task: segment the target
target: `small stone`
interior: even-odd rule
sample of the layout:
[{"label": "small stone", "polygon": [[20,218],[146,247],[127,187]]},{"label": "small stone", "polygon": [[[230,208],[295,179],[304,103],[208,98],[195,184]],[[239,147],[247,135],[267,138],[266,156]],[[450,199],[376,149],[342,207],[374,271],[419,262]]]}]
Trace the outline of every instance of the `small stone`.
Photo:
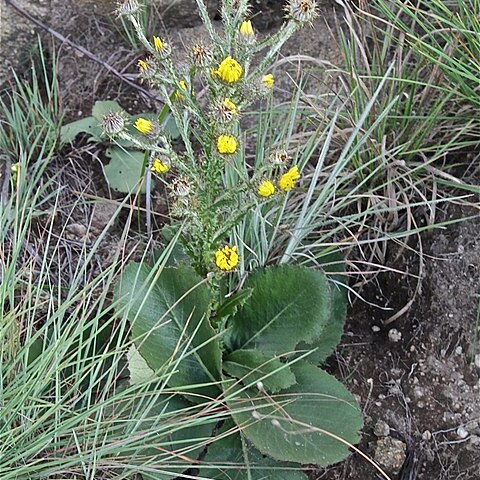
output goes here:
[{"label": "small stone", "polygon": [[394,329],[390,329],[388,333],[388,337],[391,342],[395,343],[399,342],[402,338],[402,334],[397,329],[393,328]]},{"label": "small stone", "polygon": [[378,439],[374,457],[375,461],[391,473],[396,474],[399,472],[406,458],[406,444],[399,440],[388,437]]},{"label": "small stone", "polygon": [[458,355],[462,355],[463,353],[463,348],[461,346],[457,346],[455,350],[455,354]]},{"label": "small stone", "polygon": [[432,437],[432,435],[430,431],[429,430],[425,430],[422,435],[422,439],[425,441],[430,441]]},{"label": "small stone", "polygon": [[456,433],[459,439],[464,439],[468,437],[469,433],[467,429],[465,427],[461,426],[457,429]]},{"label": "small stone", "polygon": [[381,420],[380,420],[375,424],[374,429],[374,434],[378,437],[388,437],[390,433],[390,429],[389,425],[385,422]]},{"label": "small stone", "polygon": [[374,333],[376,333],[380,332],[381,328],[378,326],[377,325],[373,325],[371,328]]}]

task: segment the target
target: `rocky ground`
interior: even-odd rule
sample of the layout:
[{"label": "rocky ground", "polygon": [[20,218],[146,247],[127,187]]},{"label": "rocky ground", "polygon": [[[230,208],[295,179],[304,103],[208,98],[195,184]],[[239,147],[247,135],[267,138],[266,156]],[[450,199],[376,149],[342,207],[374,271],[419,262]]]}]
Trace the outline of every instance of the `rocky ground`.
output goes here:
[{"label": "rocky ground", "polygon": [[[364,410],[365,424],[361,449],[381,466],[392,480],[429,480],[480,479],[480,357],[478,345],[480,318],[480,222],[477,211],[453,208],[441,213],[444,220],[472,214],[475,218],[422,236],[422,245],[412,239],[409,250],[391,249],[387,263],[406,274],[382,274],[367,285],[362,294],[371,304],[353,298],[345,335],[337,352],[329,361],[329,368],[345,381],[358,398]],[[89,115],[95,99],[117,98],[132,110],[155,109],[155,101],[143,93],[128,86],[105,68],[105,64],[119,71],[123,79],[134,81],[138,54],[133,53],[116,28],[111,12],[116,7],[108,0],[15,0],[19,7],[77,45],[84,47],[99,60],[95,61],[68,44],[57,40],[13,9],[10,0],[0,0],[2,20],[0,36],[0,56],[6,59],[0,67],[0,84],[7,84],[11,76],[9,65],[24,69],[37,32],[41,35],[47,52],[56,53],[64,106],[69,120]],[[326,25],[333,28],[342,17],[334,10],[335,2],[320,2],[323,14],[313,29],[301,32],[282,50],[285,57],[299,53],[321,61],[325,65],[339,63],[341,56],[337,43]],[[160,31],[167,30],[170,38],[180,47],[204,33],[194,12],[195,0],[164,1],[156,0],[155,5],[162,18],[156,27]],[[384,478],[368,462],[357,455],[352,455],[345,463],[325,470],[312,470],[312,478],[362,480]],[[257,0],[254,4],[254,24],[264,33],[278,26],[281,13],[278,2]],[[276,87],[279,97],[291,90],[292,78],[299,78],[298,60],[290,59]],[[67,229],[76,239],[81,239],[90,214],[102,224],[104,213],[101,207],[95,212],[82,212]],[[335,85],[331,78],[319,76],[317,70],[314,88],[327,94],[334,92]],[[388,324],[388,318],[407,304],[413,297],[413,302],[400,317]],[[95,180],[97,192],[104,193],[99,174]],[[209,2],[212,18],[216,17],[216,2]],[[422,277],[421,292],[417,291],[416,275]],[[478,169],[466,173],[480,179]]]}]

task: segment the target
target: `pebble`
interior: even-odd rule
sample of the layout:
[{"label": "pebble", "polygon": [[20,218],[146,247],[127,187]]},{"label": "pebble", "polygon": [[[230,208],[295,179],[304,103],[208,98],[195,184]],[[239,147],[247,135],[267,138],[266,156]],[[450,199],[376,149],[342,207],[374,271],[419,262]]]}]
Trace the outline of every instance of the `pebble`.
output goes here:
[{"label": "pebble", "polygon": [[456,433],[459,439],[464,439],[468,437],[469,433],[467,429],[465,427],[461,426],[457,429]]},{"label": "pebble", "polygon": [[401,332],[394,328],[392,329],[390,329],[388,333],[388,337],[391,342],[395,343],[399,342],[402,338],[402,336]]},{"label": "pebble", "polygon": [[375,424],[374,429],[374,434],[378,437],[388,437],[390,433],[390,429],[389,425],[385,422],[381,420],[380,420]]},{"label": "pebble", "polygon": [[425,441],[430,441],[432,437],[432,435],[430,431],[429,430],[425,430],[422,435],[422,439]]},{"label": "pebble", "polygon": [[371,328],[374,333],[376,333],[380,332],[381,328],[378,326],[377,325],[373,325]]},{"label": "pebble", "polygon": [[461,346],[457,346],[455,350],[456,355],[462,355],[463,353],[463,348]]},{"label": "pebble", "polygon": [[391,473],[396,474],[399,472],[406,458],[406,444],[399,440],[390,437],[386,437],[378,440],[375,450],[374,460]]}]

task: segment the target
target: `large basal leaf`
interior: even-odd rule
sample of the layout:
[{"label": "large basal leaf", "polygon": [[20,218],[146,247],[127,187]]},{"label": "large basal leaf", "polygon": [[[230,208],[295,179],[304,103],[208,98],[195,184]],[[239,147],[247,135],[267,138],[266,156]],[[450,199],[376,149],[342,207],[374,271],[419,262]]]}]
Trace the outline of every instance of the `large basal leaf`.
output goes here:
[{"label": "large basal leaf", "polygon": [[210,325],[207,317],[210,301],[210,290],[192,268],[184,266],[179,268],[167,267],[162,270],[156,281],[152,279],[152,269],[144,264],[131,263],[125,270],[116,289],[115,296],[120,305],[128,305],[128,317],[132,324],[132,335],[138,350],[150,368],[162,374],[166,371],[174,371],[168,383],[174,387],[182,387],[183,391],[200,393],[212,397],[218,395],[218,386],[212,385],[199,388],[200,384],[207,384],[220,380],[221,354],[218,340],[213,338],[216,333]]},{"label": "large basal leaf", "polygon": [[290,367],[282,362],[278,359],[271,359],[258,350],[239,350],[233,352],[226,357],[223,366],[224,371],[229,375],[242,381],[244,385],[250,385],[261,381],[268,392],[274,393],[287,388],[295,384],[295,377]]},{"label": "large basal leaf", "polygon": [[[110,158],[110,162],[104,167],[104,173],[109,186],[120,192],[127,193],[135,192],[138,188],[143,166],[145,155],[143,152],[129,150],[119,147],[111,147],[104,152]],[[142,192],[145,192],[145,182],[142,186]]]},{"label": "large basal leaf", "polygon": [[117,113],[124,112],[123,108],[116,101],[108,100],[99,101],[96,101],[92,109],[92,115],[97,121],[97,123],[102,123],[103,117],[111,113]]},{"label": "large basal leaf", "polygon": [[89,133],[91,136],[91,140],[98,142],[102,140],[101,136],[102,132],[98,121],[93,117],[88,117],[69,123],[63,126],[60,131],[60,140],[62,144],[72,143],[78,134],[83,133]]},{"label": "large basal leaf", "polygon": [[233,422],[228,421],[220,430],[215,441],[209,447],[206,455],[202,463],[205,467],[200,468],[200,476],[204,478],[223,480],[247,480],[249,471],[251,480],[306,480],[307,476],[302,471],[297,468],[292,469],[292,465],[278,461],[263,455],[257,450],[250,446],[247,450],[247,459],[245,457],[240,436]]},{"label": "large basal leaf", "polygon": [[282,355],[293,351],[300,341],[312,342],[320,335],[331,314],[331,298],[330,287],[323,272],[297,266],[286,265],[257,270],[249,276],[243,288],[250,288],[254,291],[248,300],[229,322],[230,330],[226,343],[231,350],[257,349],[269,356]]},{"label": "large basal leaf", "polygon": [[344,275],[345,271],[345,266],[343,259],[339,253],[334,252],[323,260],[325,271],[327,272],[332,294],[332,304],[331,315],[319,338],[310,344],[302,342],[297,346],[297,350],[306,351],[316,349],[304,359],[315,365],[321,365],[332,354],[339,343],[343,334],[348,305],[347,288],[344,286],[348,278]]},{"label": "large basal leaf", "polygon": [[138,465],[143,480],[165,480],[176,477],[189,468],[195,465],[198,457],[212,433],[214,425],[210,422],[192,421],[195,413],[192,409],[192,405],[178,395],[171,396],[163,395],[154,403],[146,399],[142,399],[134,405],[126,402],[115,407],[116,424],[123,426],[124,432],[129,441],[124,450],[120,451],[121,456],[128,458],[128,465]]},{"label": "large basal leaf", "polygon": [[[299,362],[291,366],[297,381],[296,385],[271,397],[265,398],[255,389],[240,392],[238,385],[225,393],[235,399],[228,401],[234,420],[241,428],[244,435],[263,453],[279,460],[296,462],[300,464],[314,464],[325,466],[336,463],[346,458],[349,452],[347,445],[332,436],[336,436],[353,445],[359,441],[359,431],[362,426],[362,417],[361,412],[354,398],[343,385],[332,376],[307,362]],[[243,411],[247,406],[251,407],[251,412]]]}]

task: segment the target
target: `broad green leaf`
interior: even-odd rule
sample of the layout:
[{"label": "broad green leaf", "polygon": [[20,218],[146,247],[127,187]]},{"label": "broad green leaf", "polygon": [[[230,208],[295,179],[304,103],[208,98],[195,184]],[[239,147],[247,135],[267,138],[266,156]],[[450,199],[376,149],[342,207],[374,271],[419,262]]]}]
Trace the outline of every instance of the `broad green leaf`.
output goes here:
[{"label": "broad green leaf", "polygon": [[[332,376],[307,362],[298,362],[290,366],[297,380],[297,384],[271,397],[263,398],[255,388],[241,392],[239,386],[232,386],[225,394],[234,399],[228,401],[234,420],[254,446],[263,453],[279,460],[295,462],[302,464],[314,464],[325,466],[341,461],[349,454],[348,446],[332,436],[338,436],[350,445],[359,442],[359,431],[362,426],[362,417],[361,412],[354,398],[343,385]],[[249,406],[251,411],[243,411]]]},{"label": "broad green leaf", "polygon": [[239,292],[229,297],[220,305],[215,314],[215,318],[219,319],[232,316],[237,312],[238,308],[242,306],[249,298],[253,291],[251,288],[242,288]]},{"label": "broad green leaf", "polygon": [[81,133],[88,133],[91,135],[91,139],[97,142],[102,142],[101,132],[102,133],[98,120],[93,117],[87,117],[82,119],[72,122],[63,126],[60,131],[60,140],[62,144],[70,143],[73,142],[77,135]]},{"label": "broad green leaf", "polygon": [[261,381],[268,392],[274,393],[287,388],[295,384],[296,382],[294,374],[289,366],[281,362],[278,358],[272,359],[261,352],[257,350],[237,350],[228,355],[223,364],[224,371],[229,375],[242,381],[244,385],[255,384]]},{"label": "broad green leaf", "polygon": [[92,115],[97,121],[97,123],[102,123],[103,117],[110,113],[115,112],[124,112],[124,109],[115,101],[108,100],[104,101],[96,101],[92,109]]},{"label": "broad green leaf", "polygon": [[135,346],[131,345],[126,355],[127,359],[128,367],[130,374],[130,384],[132,385],[144,383],[152,380],[156,378],[155,372],[151,369],[143,358],[140,354]]},{"label": "broad green leaf", "polygon": [[[144,161],[144,153],[136,151],[128,150],[118,147],[113,147],[106,150],[106,155],[110,158],[110,162],[104,168],[104,174],[109,185],[116,190],[125,193],[132,193],[138,188]],[[145,183],[142,187],[142,192],[145,192]]]},{"label": "broad green leaf", "polygon": [[319,338],[309,344],[302,342],[297,346],[297,350],[306,351],[316,349],[305,358],[305,360],[313,364],[318,365],[322,364],[332,354],[339,343],[343,334],[348,305],[347,290],[344,285],[347,280],[345,274],[345,266],[343,259],[339,253],[335,252],[323,259],[324,267],[325,271],[328,272],[328,277],[332,294],[332,304],[331,315]]},{"label": "broad green leaf", "polygon": [[132,336],[140,353],[150,368],[162,375],[169,371],[173,372],[168,384],[173,387],[181,387],[183,391],[215,397],[219,391],[217,385],[207,385],[219,380],[221,367],[221,353],[218,340],[214,338],[215,332],[209,323],[207,315],[211,298],[210,290],[192,268],[184,266],[177,268],[168,267],[163,269],[154,280],[151,268],[144,264],[131,263],[127,266],[116,288],[115,296],[120,305],[128,305],[128,317],[132,324]]},{"label": "broad green leaf", "polygon": [[286,265],[257,270],[246,279],[244,289],[253,289],[253,293],[248,300],[229,322],[230,330],[226,343],[231,350],[256,349],[269,356],[282,355],[292,352],[300,341],[312,342],[320,335],[331,314],[331,297],[330,288],[325,276],[322,272],[302,267]]},{"label": "broad green leaf", "polygon": [[307,480],[307,476],[298,468],[292,469],[292,465],[278,461],[263,455],[251,445],[247,450],[247,458],[245,458],[242,443],[238,429],[233,422],[228,421],[220,430],[215,441],[209,447],[206,455],[202,463],[205,467],[200,468],[200,477],[221,480],[248,480],[248,469],[250,472],[251,480]]},{"label": "broad green leaf", "polygon": [[198,457],[204,448],[203,444],[210,438],[215,424],[193,419],[195,414],[191,404],[178,395],[170,396],[163,395],[154,403],[147,399],[138,401],[133,409],[131,403],[125,402],[123,410],[121,405],[117,406],[115,410],[116,421],[119,425],[119,419],[125,420],[125,431],[126,437],[132,439],[121,455],[127,457],[129,465],[138,465],[143,479],[147,480],[165,480],[176,477],[195,464]]}]

